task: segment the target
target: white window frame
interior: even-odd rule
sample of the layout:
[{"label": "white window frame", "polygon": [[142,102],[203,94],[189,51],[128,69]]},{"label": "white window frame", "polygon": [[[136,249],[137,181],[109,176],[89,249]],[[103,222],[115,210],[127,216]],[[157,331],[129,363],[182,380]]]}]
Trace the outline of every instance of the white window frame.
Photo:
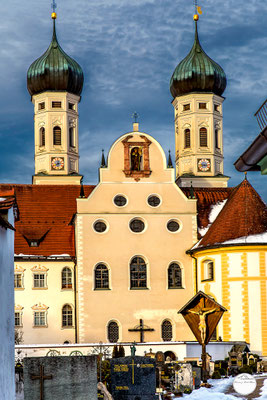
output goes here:
[{"label": "white window frame", "polygon": [[[47,311],[43,310],[34,310],[33,315],[33,326],[36,327],[47,327]],[[42,322],[42,319],[44,323],[42,323],[36,324],[36,318],[38,313],[39,315],[39,322]],[[40,318],[41,317],[43,318]]]}]

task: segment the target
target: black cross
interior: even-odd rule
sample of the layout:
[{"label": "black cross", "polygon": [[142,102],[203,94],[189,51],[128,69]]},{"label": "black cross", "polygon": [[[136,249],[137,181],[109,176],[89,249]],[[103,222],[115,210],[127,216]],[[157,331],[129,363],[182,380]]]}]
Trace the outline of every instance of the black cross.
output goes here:
[{"label": "black cross", "polygon": [[40,400],[44,400],[44,380],[47,379],[52,379],[52,375],[44,375],[44,366],[42,365],[40,365],[40,375],[31,375],[31,379],[34,380],[40,379]]},{"label": "black cross", "polygon": [[128,329],[128,331],[133,332],[140,332],[140,342],[143,343],[144,341],[144,332],[149,331],[154,331],[154,329],[153,328],[145,327],[144,323],[143,325],[143,321],[144,320],[140,319],[140,324],[134,328],[130,329]]}]

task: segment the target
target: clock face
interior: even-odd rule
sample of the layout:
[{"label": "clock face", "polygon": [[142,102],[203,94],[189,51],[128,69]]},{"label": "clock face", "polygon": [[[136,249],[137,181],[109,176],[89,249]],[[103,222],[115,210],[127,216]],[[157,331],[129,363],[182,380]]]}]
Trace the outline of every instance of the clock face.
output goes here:
[{"label": "clock face", "polygon": [[206,159],[202,158],[204,159],[198,159],[198,170],[204,172],[210,171],[211,163],[210,164],[210,159]]},{"label": "clock face", "polygon": [[51,166],[53,170],[62,170],[64,167],[64,158],[60,157],[55,157],[51,158]]}]

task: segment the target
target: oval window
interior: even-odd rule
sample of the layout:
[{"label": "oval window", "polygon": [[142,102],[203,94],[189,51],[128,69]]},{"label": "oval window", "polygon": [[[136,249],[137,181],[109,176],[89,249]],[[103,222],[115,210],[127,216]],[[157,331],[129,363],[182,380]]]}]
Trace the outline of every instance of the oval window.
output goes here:
[{"label": "oval window", "polygon": [[124,206],[125,204],[126,206],[127,200],[124,196],[120,195],[116,195],[118,196],[115,196],[114,201],[115,205],[116,205],[120,207]]},{"label": "oval window", "polygon": [[101,221],[96,221],[94,224],[94,230],[99,233],[105,232],[107,228],[107,224],[106,226],[105,222]]},{"label": "oval window", "polygon": [[176,232],[178,231],[180,227],[179,223],[175,220],[172,220],[168,221],[167,225],[167,229],[171,232]]},{"label": "oval window", "polygon": [[145,225],[143,221],[139,219],[133,219],[130,223],[130,228],[133,232],[138,233],[143,231],[145,227]]},{"label": "oval window", "polygon": [[150,195],[152,196],[149,196],[147,201],[150,206],[155,207],[160,206],[158,205],[162,202],[161,201],[159,197],[155,195]]}]

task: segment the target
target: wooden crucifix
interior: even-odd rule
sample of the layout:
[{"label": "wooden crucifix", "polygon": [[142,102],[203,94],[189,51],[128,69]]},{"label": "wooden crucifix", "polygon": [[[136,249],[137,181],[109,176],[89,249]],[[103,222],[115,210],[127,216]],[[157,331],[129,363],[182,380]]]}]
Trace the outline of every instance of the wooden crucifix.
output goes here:
[{"label": "wooden crucifix", "polygon": [[31,375],[31,379],[34,380],[40,380],[40,400],[44,400],[44,380],[48,380],[52,379],[52,375],[45,375],[44,372],[44,366],[42,365],[40,365],[40,374],[38,375]]},{"label": "wooden crucifix", "polygon": [[140,319],[140,324],[133,328],[127,330],[130,332],[140,332],[140,342],[143,343],[144,341],[144,332],[150,331],[154,331],[154,329],[152,328],[146,327],[143,323],[143,319]]}]

